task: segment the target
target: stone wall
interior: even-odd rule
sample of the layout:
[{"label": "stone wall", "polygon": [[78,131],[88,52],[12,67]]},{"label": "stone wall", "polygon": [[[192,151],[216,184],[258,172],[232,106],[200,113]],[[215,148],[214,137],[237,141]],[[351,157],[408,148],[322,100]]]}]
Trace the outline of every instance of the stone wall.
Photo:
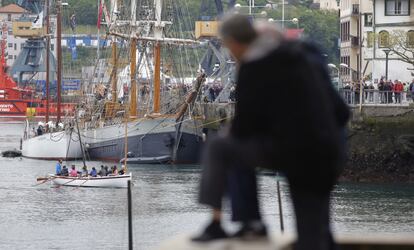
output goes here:
[{"label": "stone wall", "polygon": [[342,177],[344,180],[359,181],[365,182],[370,181],[409,182],[414,183],[414,113],[412,107],[364,107],[362,114],[358,110],[353,110],[353,118],[349,126],[349,133],[348,137],[349,149],[349,158],[347,166]]},{"label": "stone wall", "polygon": [[[348,135],[349,157],[347,165],[341,178],[346,181],[377,182],[407,182],[414,183],[414,106],[365,106],[360,113],[358,108],[351,108],[353,114],[349,127]],[[209,128],[217,128],[224,117],[232,117],[234,113],[234,104],[229,104],[203,104],[204,114],[206,118]]]}]

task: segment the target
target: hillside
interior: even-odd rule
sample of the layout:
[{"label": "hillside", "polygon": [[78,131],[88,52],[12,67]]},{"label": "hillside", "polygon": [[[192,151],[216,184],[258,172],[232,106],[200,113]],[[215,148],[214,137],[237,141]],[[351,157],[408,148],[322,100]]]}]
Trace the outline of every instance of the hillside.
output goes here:
[{"label": "hillside", "polygon": [[[312,0],[289,0],[286,6],[285,15],[285,20],[291,20],[296,17],[299,21],[298,26],[304,29],[304,33],[307,38],[317,43],[328,56],[328,61],[334,63],[338,63],[339,59],[339,50],[338,46],[339,30],[339,20],[337,12],[329,12],[311,9]],[[69,6],[65,7],[64,12],[64,22],[65,30],[68,31],[69,27],[68,22],[71,15],[75,13],[77,17],[78,33],[82,32],[95,33],[96,27],[98,7],[97,0],[67,0]],[[178,23],[183,31],[192,32],[194,29],[194,21],[198,19],[202,16],[209,16],[213,18],[217,15],[215,8],[214,1],[206,1],[206,5],[203,13],[200,14],[201,0],[174,0],[175,8],[180,16]],[[275,20],[280,20],[282,16],[281,6],[277,6],[275,9],[267,10],[267,18],[272,18]],[[256,0],[256,5],[266,5],[266,0]],[[296,25],[291,22],[286,22],[286,26],[292,28],[296,28]],[[124,0],[124,9],[128,11],[129,1]],[[3,5],[16,1],[7,0],[3,0]],[[247,1],[237,0],[240,4],[245,5]],[[148,1],[146,0],[138,0],[138,3]],[[172,0],[163,0],[168,3]],[[241,11],[245,10],[244,7]]]}]

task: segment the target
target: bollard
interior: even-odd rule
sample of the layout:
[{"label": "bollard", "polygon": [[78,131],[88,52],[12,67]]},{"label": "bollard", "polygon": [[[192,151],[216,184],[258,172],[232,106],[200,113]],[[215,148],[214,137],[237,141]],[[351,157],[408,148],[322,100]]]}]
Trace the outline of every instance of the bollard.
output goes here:
[{"label": "bollard", "polygon": [[277,180],[277,189],[278,201],[279,211],[279,215],[281,231],[283,234],[284,230],[284,224],[283,215],[282,204],[282,200],[280,188],[280,184],[278,178],[279,174],[277,172],[276,176]]},{"label": "bollard", "polygon": [[128,190],[127,194],[128,204],[128,246],[129,250],[132,250],[133,248],[133,242],[132,225],[132,207],[131,190],[131,182],[132,181],[128,180]]}]

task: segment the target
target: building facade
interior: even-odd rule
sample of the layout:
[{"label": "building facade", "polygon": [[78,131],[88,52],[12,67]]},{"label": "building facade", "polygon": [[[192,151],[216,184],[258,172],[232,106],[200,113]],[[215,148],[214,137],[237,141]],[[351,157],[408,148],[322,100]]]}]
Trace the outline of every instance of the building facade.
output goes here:
[{"label": "building facade", "polygon": [[13,36],[12,26],[12,22],[21,16],[26,10],[15,4],[12,4],[0,7],[0,20],[1,26],[6,25],[7,27],[6,55],[7,64],[9,67],[13,65],[14,62],[21,50],[26,39],[21,38]]},{"label": "building facade", "polygon": [[[28,11],[15,4],[10,4],[0,8],[0,21],[1,25],[5,24],[7,27],[7,34],[6,51],[7,57],[6,55],[7,64],[10,68],[12,66],[20,53],[22,49],[27,38],[18,37],[13,34],[13,28],[12,30],[13,23],[17,20],[25,13],[29,15]],[[51,29],[54,34],[51,40],[51,49],[54,55],[56,55],[56,50],[55,46],[56,40],[56,29],[54,28],[56,23],[56,17],[51,15],[50,22]]]},{"label": "building facade", "polygon": [[320,5],[319,6],[319,8],[323,10],[337,10],[339,9],[338,2],[337,0],[314,0],[314,4]]},{"label": "building facade", "polygon": [[[392,45],[392,40],[399,39],[410,50],[414,51],[414,0],[342,0],[340,4],[341,11],[340,18],[340,45],[341,61],[340,74],[342,83],[348,83],[357,82],[362,79],[378,83],[381,78],[388,75],[388,79],[393,80],[400,80],[404,82],[409,82],[412,78],[411,72],[412,65],[401,61],[401,57],[394,53],[390,52],[387,60],[386,53]],[[414,55],[410,52],[405,54],[412,57]],[[388,72],[386,69],[388,63]]]}]

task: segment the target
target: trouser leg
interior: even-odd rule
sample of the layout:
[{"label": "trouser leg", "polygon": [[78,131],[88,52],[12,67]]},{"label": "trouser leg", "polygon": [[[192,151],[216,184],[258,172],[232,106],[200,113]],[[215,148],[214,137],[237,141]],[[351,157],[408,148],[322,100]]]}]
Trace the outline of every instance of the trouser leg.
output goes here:
[{"label": "trouser leg", "polygon": [[202,204],[208,205],[216,209],[221,209],[222,203],[222,199],[224,195],[227,185],[228,177],[228,165],[225,158],[232,153],[227,146],[225,139],[216,139],[208,146],[202,162],[203,168],[201,177],[201,181],[199,197],[199,202]]},{"label": "trouser leg", "polygon": [[336,249],[331,232],[330,227],[329,210],[330,192],[320,193],[300,190],[291,186],[290,190],[296,216],[296,221],[298,236],[297,242],[295,246],[295,250],[307,250],[311,249],[326,250],[331,250]]},{"label": "trouser leg", "polygon": [[259,206],[257,190],[257,182],[255,170],[250,166],[239,166],[229,169],[228,182],[229,191],[229,195],[231,200],[232,214],[232,221],[246,222],[256,220],[260,220],[261,218],[259,210]]}]

